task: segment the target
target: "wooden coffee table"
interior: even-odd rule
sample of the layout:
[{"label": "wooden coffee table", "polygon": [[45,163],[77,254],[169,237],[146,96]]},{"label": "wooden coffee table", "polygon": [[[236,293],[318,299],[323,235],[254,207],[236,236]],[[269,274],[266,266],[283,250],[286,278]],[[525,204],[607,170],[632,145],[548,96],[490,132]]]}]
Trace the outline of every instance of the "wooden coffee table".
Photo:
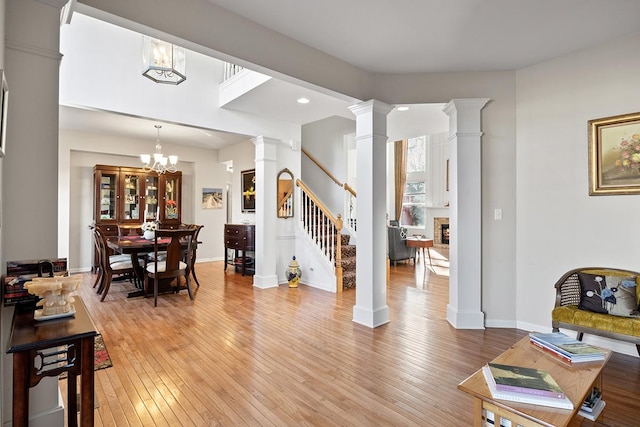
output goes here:
[{"label": "wooden coffee table", "polygon": [[604,361],[569,365],[545,353],[528,342],[530,337],[526,336],[493,360],[493,362],[542,369],[548,371],[575,406],[573,410],[561,409],[501,400],[493,399],[487,386],[481,368],[458,385],[459,389],[473,396],[474,404],[474,426],[478,427],[486,425],[484,418],[487,411],[493,412],[497,426],[500,418],[509,419],[513,427],[520,425],[524,427],[535,426],[557,427],[574,425],[579,426],[582,418],[577,415],[582,403],[594,385],[601,385],[601,372],[612,353],[607,349]]},{"label": "wooden coffee table", "polygon": [[425,259],[424,256],[424,251],[426,248],[429,259],[429,263],[432,267],[432,262],[429,248],[433,247],[433,239],[430,239],[418,237],[412,237],[407,237],[406,242],[407,247],[414,247],[422,251],[422,257],[423,263]]}]

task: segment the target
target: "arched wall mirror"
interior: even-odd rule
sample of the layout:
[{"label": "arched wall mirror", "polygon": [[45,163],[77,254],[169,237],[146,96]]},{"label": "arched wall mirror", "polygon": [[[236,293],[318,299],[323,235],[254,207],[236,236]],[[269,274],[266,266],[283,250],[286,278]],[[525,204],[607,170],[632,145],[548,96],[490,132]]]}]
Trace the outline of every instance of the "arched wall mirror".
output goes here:
[{"label": "arched wall mirror", "polygon": [[293,178],[293,174],[289,169],[285,168],[278,173],[277,180],[277,216],[280,218],[289,218],[294,216]]}]

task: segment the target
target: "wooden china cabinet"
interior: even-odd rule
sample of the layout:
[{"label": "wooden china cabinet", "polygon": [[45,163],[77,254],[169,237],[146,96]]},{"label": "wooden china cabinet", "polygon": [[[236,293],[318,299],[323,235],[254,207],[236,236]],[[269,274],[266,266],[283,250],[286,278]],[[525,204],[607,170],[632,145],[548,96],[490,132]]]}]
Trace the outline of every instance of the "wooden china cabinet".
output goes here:
[{"label": "wooden china cabinet", "polygon": [[[141,168],[126,167],[103,165],[95,165],[94,170],[94,223],[102,229],[107,236],[115,236],[118,232],[118,224],[141,224],[146,221],[156,221],[160,223],[161,228],[178,228],[181,222],[182,173],[178,171],[173,173],[158,174],[154,172],[146,172]],[[94,269],[97,264],[97,258],[94,253]]]}]

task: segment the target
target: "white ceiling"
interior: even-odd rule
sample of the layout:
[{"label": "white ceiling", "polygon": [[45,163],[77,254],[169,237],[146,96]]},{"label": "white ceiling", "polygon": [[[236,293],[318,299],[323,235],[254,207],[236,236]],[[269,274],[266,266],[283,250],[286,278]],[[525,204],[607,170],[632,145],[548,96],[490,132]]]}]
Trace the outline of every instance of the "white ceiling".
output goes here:
[{"label": "white ceiling", "polygon": [[212,3],[229,10],[282,34],[368,71],[383,73],[393,73],[512,70],[580,50],[638,31],[638,20],[640,16],[640,1],[636,0],[350,0],[295,1],[288,0],[207,0]]},{"label": "white ceiling", "polygon": [[[513,70],[597,45],[638,31],[637,21],[640,16],[640,0],[348,0],[326,0],[314,2],[283,0],[207,0],[210,2],[370,72],[384,73]],[[298,124],[308,123],[333,115],[352,118],[347,102],[288,83],[273,79],[269,83],[229,104],[228,108]],[[115,116],[106,112],[60,107],[60,126],[64,129],[72,129],[139,138],[149,138],[149,119],[126,116]],[[202,131],[211,135],[205,146],[219,148],[246,139],[247,136],[181,126],[176,123],[164,123],[162,137],[189,145],[202,145]],[[289,101],[303,96],[313,101],[303,107]]]}]

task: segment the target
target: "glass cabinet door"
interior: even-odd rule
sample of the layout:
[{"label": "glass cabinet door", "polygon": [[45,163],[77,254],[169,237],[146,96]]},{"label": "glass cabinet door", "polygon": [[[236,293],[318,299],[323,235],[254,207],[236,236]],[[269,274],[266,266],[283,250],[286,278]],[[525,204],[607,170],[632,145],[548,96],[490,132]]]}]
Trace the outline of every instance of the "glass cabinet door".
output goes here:
[{"label": "glass cabinet door", "polygon": [[159,181],[157,175],[146,175],[145,198],[145,210],[144,221],[158,221],[158,214],[159,198],[158,187]]},{"label": "glass cabinet door", "polygon": [[117,216],[117,195],[118,173],[116,172],[100,171],[98,177],[98,185],[99,183],[97,203],[98,205],[99,218],[101,221],[116,220]]},{"label": "glass cabinet door", "polygon": [[179,205],[181,200],[180,196],[181,184],[179,175],[164,175],[165,182],[164,189],[165,193],[164,196],[165,206],[164,219],[170,221],[179,221],[180,217],[179,213],[181,209]]},{"label": "glass cabinet door", "polygon": [[141,209],[142,201],[140,196],[141,194],[142,180],[139,173],[132,173],[125,170],[121,177],[124,181],[122,194],[123,200],[123,220],[128,221],[141,222]]}]

